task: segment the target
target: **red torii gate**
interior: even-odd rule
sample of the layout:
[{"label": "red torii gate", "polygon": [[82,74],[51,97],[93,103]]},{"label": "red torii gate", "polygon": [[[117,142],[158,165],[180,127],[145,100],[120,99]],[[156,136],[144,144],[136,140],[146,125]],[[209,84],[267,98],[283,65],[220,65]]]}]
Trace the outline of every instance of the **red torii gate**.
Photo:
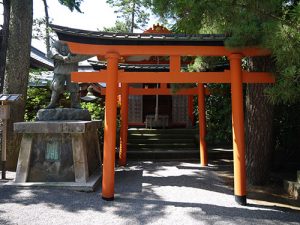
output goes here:
[{"label": "red torii gate", "polygon": [[[72,73],[72,80],[75,82],[105,82],[107,87],[106,90],[106,106],[105,115],[104,138],[103,174],[102,185],[102,198],[106,200],[114,200],[114,194],[115,148],[116,146],[116,123],[117,105],[118,83],[122,83],[121,92],[123,103],[128,104],[128,83],[198,83],[200,100],[200,104],[204,104],[204,90],[203,83],[231,83],[232,109],[233,146],[234,154],[234,192],[236,201],[240,204],[246,205],[246,187],[245,154],[243,96],[243,83],[272,83],[275,81],[274,77],[271,73],[261,72],[246,72],[241,70],[241,59],[245,56],[263,56],[270,55],[269,51],[265,49],[254,48],[234,49],[227,49],[224,45],[225,35],[187,35],[165,34],[133,34],[96,32],[73,29],[59,26],[52,25],[53,30],[57,33],[59,39],[67,42],[70,49],[73,53],[79,54],[103,56],[107,59],[107,70],[95,72],[76,72]],[[170,56],[170,68],[169,72],[127,72],[118,70],[118,64],[120,57],[133,56]],[[230,63],[230,70],[222,72],[181,72],[181,56],[228,56]],[[201,151],[202,165],[207,165],[207,159],[204,151]],[[200,125],[200,141],[205,135],[205,127]],[[122,113],[126,122],[126,110],[122,109]],[[204,115],[204,109],[199,112]],[[200,147],[205,150],[205,145]]]}]

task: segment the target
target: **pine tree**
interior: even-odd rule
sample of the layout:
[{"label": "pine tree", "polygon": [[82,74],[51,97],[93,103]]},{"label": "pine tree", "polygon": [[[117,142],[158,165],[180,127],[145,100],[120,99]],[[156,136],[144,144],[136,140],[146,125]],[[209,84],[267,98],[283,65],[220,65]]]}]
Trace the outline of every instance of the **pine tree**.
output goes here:
[{"label": "pine tree", "polygon": [[115,13],[119,13],[118,18],[122,18],[126,25],[126,27],[130,27],[130,32],[132,32],[133,34],[134,29],[140,29],[144,28],[147,24],[148,23],[150,14],[147,11],[145,7],[146,5],[146,0],[107,0],[106,2],[112,6],[116,8]]},{"label": "pine tree", "polygon": [[25,110],[25,101],[27,94],[27,89],[30,59],[31,37],[33,14],[33,0],[25,0],[21,1],[17,0],[11,0],[9,32],[7,56],[6,61],[6,71],[4,83],[4,93],[9,94],[22,94],[22,99],[16,103],[11,107],[10,118],[8,121],[8,128],[7,135],[9,138],[7,141],[7,169],[15,169],[17,161],[21,138],[21,136],[13,132],[13,123],[23,121]]},{"label": "pine tree", "polygon": [[2,29],[0,35],[2,36],[1,40],[0,51],[0,93],[4,92],[3,91],[3,87],[5,74],[6,58],[8,41],[9,28],[10,8],[10,0],[4,0],[2,1],[3,7],[3,22]]}]

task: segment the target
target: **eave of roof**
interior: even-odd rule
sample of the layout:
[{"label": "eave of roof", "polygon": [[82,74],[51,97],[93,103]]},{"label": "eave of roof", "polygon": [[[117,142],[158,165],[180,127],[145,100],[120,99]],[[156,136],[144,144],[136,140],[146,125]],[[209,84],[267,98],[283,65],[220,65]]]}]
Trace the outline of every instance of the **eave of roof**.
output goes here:
[{"label": "eave of roof", "polygon": [[[127,72],[168,72],[169,70],[169,65],[167,64],[135,64],[137,65],[131,64],[121,64],[123,63],[118,64],[118,70],[123,70]],[[92,66],[94,70],[103,70],[107,69],[107,63],[103,62],[101,62],[89,61]]]},{"label": "eave of roof", "polygon": [[226,38],[226,36],[222,34],[160,34],[138,33],[121,33],[101,32],[84,30],[71,28],[55,25],[51,25],[51,27],[57,34],[60,40],[85,44],[108,45],[153,45],[176,46],[224,46],[224,42]]},{"label": "eave of roof", "polygon": [[44,53],[36,48],[32,46],[31,47],[31,53],[30,51],[31,63],[34,65],[32,66],[40,67],[51,70],[53,70],[54,67],[53,60],[47,58],[45,54],[46,53]]},{"label": "eave of roof", "polygon": [[[120,63],[118,64],[118,68],[119,70],[123,70],[126,72],[169,72],[170,68],[169,64],[132,64]],[[92,65],[93,69],[98,71],[101,70],[106,70],[107,68],[107,62],[87,60]],[[208,71],[224,71],[225,69],[229,69],[229,64],[227,63],[222,63],[224,64],[218,64],[211,67],[210,70],[206,70]],[[184,66],[183,69],[187,69],[187,66]]]}]

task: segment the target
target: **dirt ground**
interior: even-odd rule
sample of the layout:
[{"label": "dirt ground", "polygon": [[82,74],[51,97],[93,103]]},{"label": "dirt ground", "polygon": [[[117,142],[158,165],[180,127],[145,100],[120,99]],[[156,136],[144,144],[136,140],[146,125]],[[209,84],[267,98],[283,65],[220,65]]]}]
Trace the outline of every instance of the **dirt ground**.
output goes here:
[{"label": "dirt ground", "polygon": [[[285,192],[283,184],[283,179],[289,179],[294,176],[295,171],[289,170],[291,171],[286,171],[279,173],[271,172],[269,181],[265,185],[261,186],[248,185],[247,190],[247,198],[253,200],[261,205],[270,206],[275,206],[287,209],[296,210],[300,211],[300,199],[295,199],[287,193]],[[216,160],[211,163],[219,165],[218,169],[216,172],[218,176],[225,180],[225,183],[233,190],[233,164],[232,160],[227,160],[224,159],[220,160]]]}]

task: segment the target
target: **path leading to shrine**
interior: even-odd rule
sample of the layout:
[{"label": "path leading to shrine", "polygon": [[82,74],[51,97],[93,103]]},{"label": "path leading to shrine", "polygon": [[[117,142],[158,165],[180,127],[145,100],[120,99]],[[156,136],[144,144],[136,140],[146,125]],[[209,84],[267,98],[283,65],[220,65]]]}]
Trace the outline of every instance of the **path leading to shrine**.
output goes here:
[{"label": "path leading to shrine", "polygon": [[179,225],[210,224],[300,224],[300,211],[289,210],[273,206],[264,206],[250,198],[247,206],[240,206],[234,200],[232,186],[219,176],[221,172],[231,170],[230,165],[210,165],[205,168],[200,168],[199,163],[183,162],[150,162],[131,162],[127,168],[116,168],[116,190],[115,201],[109,202],[101,200],[101,188],[92,193],[77,192],[68,190],[31,188],[26,189],[0,185],[0,224],[28,224],[32,225],[49,224],[61,225],[70,224],[74,225],[95,224],[116,224],[144,224],[164,224]]}]

